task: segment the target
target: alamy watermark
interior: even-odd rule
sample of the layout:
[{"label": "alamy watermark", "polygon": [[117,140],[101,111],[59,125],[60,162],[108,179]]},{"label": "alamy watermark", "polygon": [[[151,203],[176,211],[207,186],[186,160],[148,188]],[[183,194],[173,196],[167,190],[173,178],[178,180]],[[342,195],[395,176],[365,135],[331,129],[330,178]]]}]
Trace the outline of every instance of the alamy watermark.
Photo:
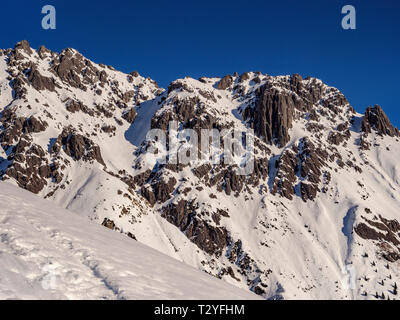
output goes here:
[{"label": "alamy watermark", "polygon": [[41,12],[46,15],[42,18],[42,20],[41,24],[43,29],[47,30],[52,29],[52,30],[56,29],[56,10],[54,6],[50,5],[45,5],[44,7],[43,5]]},{"label": "alamy watermark", "polygon": [[341,13],[346,15],[342,18],[341,25],[344,30],[348,30],[350,29],[355,30],[356,28],[356,10],[354,6],[350,5],[344,5],[342,9]]},{"label": "alamy watermark", "polygon": [[[44,30],[56,30],[56,8],[52,5],[46,5],[42,7],[41,13],[45,15],[42,19],[41,24]],[[356,28],[356,8],[352,5],[346,5],[342,7],[341,13],[345,15],[341,21],[341,25],[344,30],[350,30],[348,29],[355,30]]]},{"label": "alamy watermark", "polygon": [[168,138],[165,131],[158,129],[152,129],[147,133],[146,140],[146,152],[148,161],[154,161],[153,165],[160,164],[178,164],[196,166],[207,163],[214,165],[224,164],[235,167],[237,175],[250,175],[254,170],[254,131],[251,129],[244,131],[233,129],[225,129],[221,130],[213,129],[202,129],[197,131],[189,128],[183,128],[182,125],[175,121],[170,121],[168,129]]}]

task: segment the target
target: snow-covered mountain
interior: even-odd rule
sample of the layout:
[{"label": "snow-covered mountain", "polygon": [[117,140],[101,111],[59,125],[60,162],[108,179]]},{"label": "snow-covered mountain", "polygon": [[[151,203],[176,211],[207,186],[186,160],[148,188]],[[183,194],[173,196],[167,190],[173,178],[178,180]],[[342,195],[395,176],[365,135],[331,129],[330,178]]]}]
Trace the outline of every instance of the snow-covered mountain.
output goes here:
[{"label": "snow-covered mountain", "polygon": [[0,207],[1,226],[0,247],[1,252],[0,279],[0,299],[178,299],[182,300],[191,299],[260,299],[255,294],[235,287],[186,265],[133,240],[127,241],[126,237],[101,227],[76,214],[61,208],[52,203],[4,182],[0,182],[0,202],[8,205]]},{"label": "snow-covered mountain", "polygon": [[[267,299],[376,299],[375,295],[396,298],[394,284],[398,282],[400,254],[400,225],[397,221],[400,196],[400,164],[396,156],[400,152],[399,133],[379,106],[369,107],[364,114],[357,114],[340,91],[314,78],[303,79],[300,75],[274,77],[257,72],[229,75],[222,78],[179,79],[171,83],[167,90],[160,89],[155,82],[136,73],[126,74],[88,60],[75,50],[67,49],[58,54],[43,47],[36,51],[23,40],[14,49],[0,50],[0,151],[0,177],[107,227],[145,244],[170,256],[237,286],[248,289]],[[178,122],[177,133],[193,128],[200,135],[202,129],[255,130],[254,169],[249,175],[238,175],[237,166],[207,162],[164,164],[149,150],[160,142],[145,137],[150,128],[177,135],[168,124],[172,121]],[[179,141],[180,148],[188,142]]]}]

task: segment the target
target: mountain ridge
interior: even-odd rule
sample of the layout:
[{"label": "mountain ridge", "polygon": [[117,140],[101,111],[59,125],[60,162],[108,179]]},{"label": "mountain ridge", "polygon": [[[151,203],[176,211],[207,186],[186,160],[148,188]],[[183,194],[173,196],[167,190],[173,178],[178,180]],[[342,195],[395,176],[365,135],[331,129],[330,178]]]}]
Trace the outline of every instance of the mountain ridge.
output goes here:
[{"label": "mountain ridge", "polygon": [[[179,79],[172,82],[166,90],[160,89],[152,79],[142,77],[136,73],[125,74],[87,60],[74,49],[65,49],[59,55],[42,47],[36,52],[24,40],[14,48],[0,51],[0,86],[1,118],[0,141],[5,157],[0,154],[0,177],[51,200],[68,209],[81,213],[111,229],[121,232],[158,250],[238,286],[249,289],[265,298],[365,298],[370,298],[374,290],[383,290],[377,283],[361,279],[384,277],[369,267],[363,255],[376,256],[373,263],[392,263],[395,271],[400,257],[396,208],[399,204],[400,168],[394,155],[400,150],[398,129],[393,126],[380,106],[368,107],[364,115],[356,112],[341,92],[314,78],[303,79],[300,75],[274,77],[257,72],[228,75],[221,78]],[[222,129],[254,130],[254,171],[248,176],[239,175],[233,165],[203,163],[179,164],[161,164],[159,157],[150,154],[149,149],[156,141],[146,140],[146,131],[157,128],[168,135],[170,120],[180,124],[179,130],[191,129],[200,134],[201,129]],[[353,291],[340,285],[349,265],[357,269],[357,286]]]}]

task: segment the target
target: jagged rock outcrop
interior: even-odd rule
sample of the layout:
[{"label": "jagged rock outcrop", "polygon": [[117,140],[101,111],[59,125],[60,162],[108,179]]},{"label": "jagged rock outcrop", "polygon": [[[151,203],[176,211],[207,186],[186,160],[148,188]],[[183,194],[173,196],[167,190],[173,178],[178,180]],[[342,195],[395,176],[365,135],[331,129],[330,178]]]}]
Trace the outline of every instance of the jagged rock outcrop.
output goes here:
[{"label": "jagged rock outcrop", "polygon": [[18,58],[22,58],[21,55],[21,51],[22,51],[28,55],[31,55],[33,52],[28,41],[24,40],[21,40],[23,41],[17,43],[14,48],[15,53]]},{"label": "jagged rock outcrop", "polygon": [[24,135],[13,149],[8,159],[10,163],[3,176],[3,181],[11,178],[15,180],[19,186],[34,193],[39,193],[47,183],[46,179],[51,177],[54,168],[49,165],[47,159],[46,160],[44,150],[39,146],[35,144],[30,144],[29,138]]},{"label": "jagged rock outcrop", "polygon": [[2,144],[3,148],[8,149],[12,145],[14,141],[17,141],[19,136],[23,134],[39,133],[45,131],[48,125],[45,121],[40,120],[33,116],[28,118],[18,117],[11,109],[7,109],[7,110],[3,112],[0,122],[2,124],[3,128],[2,132],[0,132],[0,144]]},{"label": "jagged rock outcrop", "polygon": [[[85,91],[88,89],[83,85],[79,75],[85,75],[86,80],[91,79],[88,77],[94,73],[98,73],[98,70],[93,70],[90,64],[86,68],[85,62],[80,54],[76,54],[72,49],[66,49],[60,56],[55,59],[53,69],[54,73],[64,82],[72,86],[73,87],[81,89]],[[92,81],[86,81],[89,83]],[[88,75],[85,74],[88,73]]]},{"label": "jagged rock outcrop", "polygon": [[48,57],[54,57],[55,55],[56,54],[52,51],[48,49],[44,46],[42,45],[38,50],[38,54],[41,59],[44,59]]},{"label": "jagged rock outcrop", "polygon": [[283,146],[290,140],[289,130],[292,126],[296,105],[298,103],[293,95],[289,95],[283,94],[275,89],[271,89],[266,86],[264,86],[257,91],[258,102],[254,108],[248,107],[245,111],[244,116],[245,120],[249,120],[254,128],[256,134],[269,144],[276,144],[279,146]]},{"label": "jagged rock outcrop", "polygon": [[232,85],[233,81],[233,79],[231,75],[227,75],[224,77],[218,82],[217,87],[217,88],[221,90],[225,90]]},{"label": "jagged rock outcrop", "polygon": [[371,133],[371,129],[375,130],[379,135],[388,135],[392,137],[395,136],[400,136],[399,130],[392,125],[385,113],[379,105],[375,105],[374,107],[369,107],[366,109],[362,123],[362,131],[366,133],[366,134]]},{"label": "jagged rock outcrop", "polygon": [[74,129],[69,128],[65,128],[62,132],[57,138],[51,150],[56,155],[62,150],[69,156],[73,159],[77,161],[81,160],[88,161],[92,161],[94,160],[101,164],[104,166],[106,166],[102,157],[100,147],[94,144],[94,142],[90,139],[77,133]]},{"label": "jagged rock outcrop", "polygon": [[322,179],[323,169],[326,165],[326,161],[328,160],[328,154],[327,150],[321,148],[315,147],[313,143],[305,137],[301,142],[301,152],[299,156],[300,162],[300,175],[303,181],[301,182],[300,187],[302,199],[305,201],[312,200],[316,198],[317,193],[320,189],[319,185],[320,185]]},{"label": "jagged rock outcrop", "polygon": [[148,200],[151,205],[154,205],[156,202],[163,203],[169,199],[170,199],[171,195],[175,188],[177,182],[175,178],[171,177],[166,181],[159,177],[154,177],[154,182],[151,184],[150,188],[142,187],[141,191],[143,196]]},{"label": "jagged rock outcrop", "polygon": [[2,175],[2,180],[14,179],[20,187],[24,188],[34,193],[39,193],[47,183],[47,179],[57,176],[57,171],[54,165],[50,164],[42,147],[34,143],[31,134],[45,131],[48,125],[46,122],[37,119],[33,116],[26,118],[18,117],[10,108],[4,112],[0,121],[4,129],[0,134],[0,146],[9,153],[7,158],[8,164]]},{"label": "jagged rock outcrop", "polygon": [[177,227],[200,248],[209,254],[219,256],[221,255],[228,242],[228,237],[227,232],[224,228],[214,227],[196,216],[196,209],[193,203],[182,200],[175,204],[170,204],[163,208],[162,212],[162,216]]},{"label": "jagged rock outcrop", "polygon": [[379,221],[375,216],[375,220],[371,220],[367,218],[363,217],[361,218],[365,221],[360,223],[353,229],[362,239],[377,241],[377,244],[380,249],[382,255],[387,261],[394,262],[400,259],[400,233],[399,235],[400,227],[400,223],[396,220],[390,220],[383,217],[379,214]]},{"label": "jagged rock outcrop", "polygon": [[277,169],[277,172],[274,181],[272,191],[271,189],[272,194],[279,194],[291,200],[295,194],[295,190],[294,187],[297,180],[296,172],[297,174],[299,160],[297,154],[298,150],[297,147],[292,147],[292,149],[285,150],[279,158],[275,165]]},{"label": "jagged rock outcrop", "polygon": [[54,79],[47,77],[42,76],[38,70],[33,67],[31,71],[29,71],[29,74],[28,79],[34,88],[39,91],[43,90],[47,89],[46,90],[54,92],[55,86],[55,84]]}]

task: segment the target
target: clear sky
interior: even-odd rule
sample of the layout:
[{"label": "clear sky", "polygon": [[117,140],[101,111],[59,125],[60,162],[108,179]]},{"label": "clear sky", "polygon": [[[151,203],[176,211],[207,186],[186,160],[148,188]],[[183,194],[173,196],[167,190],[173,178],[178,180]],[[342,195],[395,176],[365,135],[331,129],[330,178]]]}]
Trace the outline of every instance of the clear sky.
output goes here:
[{"label": "clear sky", "polygon": [[[221,76],[235,72],[258,71],[272,75],[277,75],[298,73],[304,76],[310,75],[340,89],[357,111],[363,112],[368,105],[380,104],[396,126],[400,126],[400,61],[400,0],[249,0],[245,1],[227,0],[146,1],[96,0],[55,0],[2,1],[0,13],[1,28],[0,35],[0,48],[13,47],[16,42],[26,38],[35,49],[43,44],[56,52],[72,46],[93,61],[110,65],[124,72],[130,72],[134,70],[157,81],[163,87],[167,87],[170,82],[180,77]],[[57,11],[57,30],[45,30],[41,29],[42,5],[53,4]],[[351,3],[356,9],[356,30],[343,30],[341,26],[341,7]]]}]

